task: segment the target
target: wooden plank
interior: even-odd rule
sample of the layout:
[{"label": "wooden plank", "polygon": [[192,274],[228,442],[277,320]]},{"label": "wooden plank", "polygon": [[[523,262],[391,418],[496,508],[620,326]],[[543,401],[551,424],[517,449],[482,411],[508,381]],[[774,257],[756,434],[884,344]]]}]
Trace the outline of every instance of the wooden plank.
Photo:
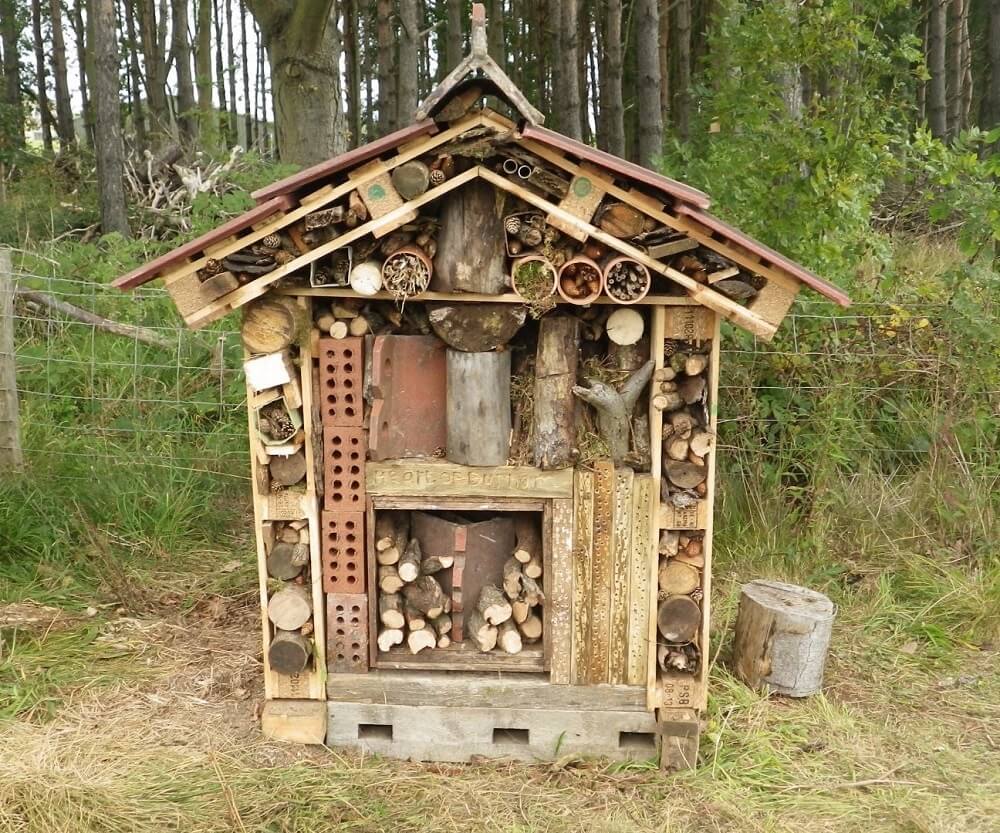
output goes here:
[{"label": "wooden plank", "polygon": [[715,314],[709,309],[702,307],[667,309],[664,314],[664,338],[691,341],[705,340],[712,337]]},{"label": "wooden plank", "polygon": [[431,669],[424,672],[377,670],[366,673],[331,675],[327,682],[328,699],[346,702],[422,706],[430,704],[438,706],[492,707],[501,708],[615,710],[645,711],[645,686],[568,686],[552,685],[544,674],[521,674],[510,676],[487,672],[442,675]]},{"label": "wooden plank", "polygon": [[613,563],[612,540],[613,507],[615,480],[614,466],[609,459],[595,464],[594,491],[594,522],[591,587],[592,591],[591,646],[588,675],[588,683],[593,684],[608,682],[609,660],[610,615]]},{"label": "wooden plank", "polygon": [[657,496],[654,490],[652,477],[647,475],[636,475],[633,483],[632,534],[629,556],[629,585],[628,653],[625,682],[630,685],[645,685],[647,681],[649,619],[656,602],[654,590],[650,583],[651,567],[655,570],[657,559],[657,543],[651,531],[652,516]]},{"label": "wooden plank", "polygon": [[[649,602],[647,639],[648,653],[646,668],[647,707],[652,709],[658,706],[656,664],[656,595],[658,563],[655,557],[650,560],[648,584],[651,589]],[[654,500],[658,501],[661,489],[662,443],[663,413],[650,402],[649,410],[651,461],[651,477]],[[666,311],[663,307],[655,307],[652,314],[650,332],[650,356],[654,363],[654,374],[664,366],[665,319]],[[659,530],[656,517],[651,517],[650,526],[650,537],[658,542]]]},{"label": "wooden plank", "polygon": [[[514,293],[506,293],[499,295],[491,295],[479,293],[459,293],[428,291],[415,296],[418,301],[445,301],[459,303],[510,303],[523,304],[525,299]],[[277,294],[334,298],[359,298],[358,294],[353,290],[348,288],[292,286],[294,287],[280,287],[273,289]],[[701,307],[700,303],[688,295],[664,295],[658,294],[645,296],[632,304],[642,306]],[[602,296],[591,303],[598,305],[608,305],[619,306],[619,304],[606,296]],[[370,297],[375,300],[395,300],[391,293],[381,291]],[[557,303],[569,305],[557,298]]]},{"label": "wooden plank", "polygon": [[370,497],[374,507],[380,509],[399,509],[433,511],[456,511],[521,512],[542,512],[547,504],[544,500],[533,501],[521,498],[509,498],[441,497],[431,496],[417,497],[376,495]]},{"label": "wooden plank", "polygon": [[607,246],[638,261],[650,269],[669,278],[702,304],[718,312],[738,326],[765,339],[773,337],[775,328],[732,300],[707,286],[701,284],[683,273],[652,258],[636,247],[564,211],[549,201],[485,168],[479,168],[479,175],[498,188],[513,194],[539,209],[549,211],[565,222],[573,225]]},{"label": "wooden plank", "polygon": [[326,740],[328,709],[325,703],[296,700],[269,700],[265,702],[261,714],[261,729],[265,737],[280,741],[304,744],[324,744]]},{"label": "wooden plank", "polygon": [[660,504],[658,511],[657,522],[659,528],[676,530],[691,529],[704,529],[710,512],[707,500],[703,499],[698,501],[693,506],[684,508],[677,508],[670,504]]},{"label": "wooden plank", "polygon": [[573,582],[571,683],[582,687],[588,683],[590,661],[592,598],[591,590],[594,505],[594,476],[591,472],[580,470],[575,473],[574,504],[574,518],[575,536],[573,550]]},{"label": "wooden plank", "polygon": [[466,761],[483,758],[511,758],[528,762],[573,757],[603,757],[624,760],[652,760],[656,754],[656,721],[652,713],[633,711],[481,707],[425,705],[418,706],[330,701],[327,744],[354,749],[365,754],[420,761]]},{"label": "wooden plank", "polygon": [[16,359],[14,333],[15,328],[14,309],[15,285],[11,254],[8,249],[0,249],[0,469],[6,472],[22,469],[24,461],[20,438],[20,420],[16,373]]},{"label": "wooden plank", "polygon": [[647,251],[650,256],[660,260],[667,257],[697,248],[699,245],[698,241],[685,237],[678,240],[674,240],[659,244],[654,244],[647,247]]},{"label": "wooden plank", "polygon": [[545,671],[544,651],[540,648],[526,648],[516,655],[507,655],[500,651],[480,652],[474,643],[464,639],[462,642],[454,642],[446,648],[437,648],[413,655],[405,645],[394,646],[387,652],[376,652],[373,667],[392,670],[423,669],[466,671],[500,671],[525,673]]},{"label": "wooden plank", "polygon": [[550,564],[544,584],[550,619],[547,643],[550,653],[550,681],[557,685],[570,684],[572,645],[573,565],[574,506],[573,500],[564,498],[551,501],[552,528]]},{"label": "wooden plank", "polygon": [[366,467],[366,486],[368,493],[375,495],[416,496],[424,495],[431,499],[442,496],[481,497],[570,498],[573,494],[573,479],[572,470],[543,471],[532,467],[511,466],[503,467],[472,467],[444,462],[405,461],[369,462]]},{"label": "wooden plank", "polygon": [[633,526],[632,519],[632,493],[634,474],[631,468],[623,467],[615,471],[611,532],[611,585],[609,631],[609,670],[608,683],[619,684],[625,682],[628,660],[629,598],[631,539]]}]

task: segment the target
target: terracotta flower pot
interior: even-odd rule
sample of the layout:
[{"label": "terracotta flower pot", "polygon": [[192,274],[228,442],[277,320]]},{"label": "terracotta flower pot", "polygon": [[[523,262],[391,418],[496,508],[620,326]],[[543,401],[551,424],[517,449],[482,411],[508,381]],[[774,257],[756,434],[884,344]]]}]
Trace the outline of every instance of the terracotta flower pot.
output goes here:
[{"label": "terracotta flower pot", "polygon": [[600,296],[603,284],[603,277],[601,268],[596,262],[589,258],[581,255],[570,259],[560,268],[557,289],[560,296],[569,303],[577,305],[587,305],[593,302]]},{"label": "terracotta flower pot", "polygon": [[555,267],[547,258],[539,255],[529,255],[514,261],[511,271],[511,278],[513,291],[529,303],[537,303],[545,300],[555,294],[558,276]]},{"label": "terracotta flower pot", "polygon": [[[383,288],[398,298],[411,298],[427,290],[433,273],[433,262],[422,249],[414,245],[408,245],[402,247],[385,259],[381,271]],[[405,274],[394,274],[396,267],[405,268]],[[406,263],[410,263],[410,268],[406,268]],[[416,267],[412,266],[416,261]]]},{"label": "terracotta flower pot", "polygon": [[[604,291],[612,301],[621,304],[634,304],[646,296],[651,286],[651,279],[648,269],[641,263],[627,256],[619,256],[608,261],[604,268],[603,277]],[[623,285],[623,275],[624,271],[631,272],[633,276],[638,278],[638,287],[632,288]]]}]

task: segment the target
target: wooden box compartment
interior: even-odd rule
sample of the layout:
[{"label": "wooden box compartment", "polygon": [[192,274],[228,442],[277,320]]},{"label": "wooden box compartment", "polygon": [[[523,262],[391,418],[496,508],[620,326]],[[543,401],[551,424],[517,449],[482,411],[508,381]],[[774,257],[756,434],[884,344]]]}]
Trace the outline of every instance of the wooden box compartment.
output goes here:
[{"label": "wooden box compartment", "polygon": [[[515,550],[514,522],[535,529],[542,575],[536,581],[543,591],[561,578],[551,574],[551,501],[515,499],[429,498],[373,496],[368,499],[367,535],[369,604],[370,663],[373,668],[397,670],[487,671],[540,672],[548,670],[551,647],[549,635],[550,608],[545,601],[529,610],[541,620],[541,634],[537,641],[524,640],[520,652],[509,654],[498,646],[485,653],[465,633],[465,620],[475,608],[481,588],[489,584],[503,589],[504,566]],[[411,536],[420,541],[423,556],[453,558],[451,566],[434,574],[451,604],[452,627],[448,646],[427,648],[413,655],[405,642],[381,652],[374,636],[380,632],[379,601],[380,590],[376,557],[375,531],[380,512],[409,512]]]}]

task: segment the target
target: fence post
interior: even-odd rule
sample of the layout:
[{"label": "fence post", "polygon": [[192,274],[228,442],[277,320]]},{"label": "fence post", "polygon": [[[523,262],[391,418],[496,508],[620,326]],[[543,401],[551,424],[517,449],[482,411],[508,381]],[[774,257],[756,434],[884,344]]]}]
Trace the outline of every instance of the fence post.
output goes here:
[{"label": "fence post", "polygon": [[20,424],[16,372],[16,361],[14,341],[15,320],[14,315],[15,280],[10,250],[0,248],[0,473],[12,470],[20,470],[23,466],[23,455],[20,439]]}]

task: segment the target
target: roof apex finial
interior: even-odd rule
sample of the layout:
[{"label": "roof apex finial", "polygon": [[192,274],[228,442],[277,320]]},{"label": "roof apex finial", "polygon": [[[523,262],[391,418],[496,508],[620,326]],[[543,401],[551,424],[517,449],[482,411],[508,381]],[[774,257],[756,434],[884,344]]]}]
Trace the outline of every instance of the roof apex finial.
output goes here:
[{"label": "roof apex finial", "polygon": [[488,43],[486,31],[486,17],[484,4],[478,3],[474,3],[472,7],[471,22],[471,56],[478,58],[484,58],[488,56]]}]

